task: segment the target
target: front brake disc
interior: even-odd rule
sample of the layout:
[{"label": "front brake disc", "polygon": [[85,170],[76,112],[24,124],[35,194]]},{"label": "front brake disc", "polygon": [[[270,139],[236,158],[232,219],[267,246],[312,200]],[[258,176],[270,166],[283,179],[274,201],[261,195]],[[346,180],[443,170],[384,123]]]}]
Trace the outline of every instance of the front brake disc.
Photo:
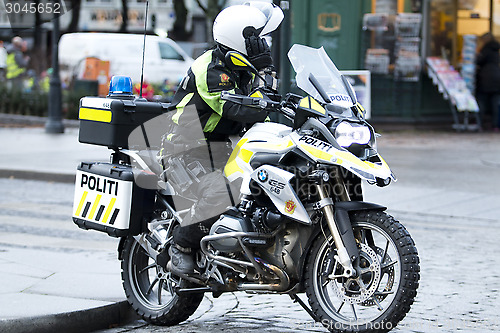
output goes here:
[{"label": "front brake disc", "polygon": [[362,271],[356,278],[349,278],[343,281],[335,280],[330,284],[337,296],[345,302],[351,304],[362,304],[371,298],[372,296],[378,289],[381,277],[381,265],[377,253],[366,244],[360,243],[359,246],[360,260]]}]

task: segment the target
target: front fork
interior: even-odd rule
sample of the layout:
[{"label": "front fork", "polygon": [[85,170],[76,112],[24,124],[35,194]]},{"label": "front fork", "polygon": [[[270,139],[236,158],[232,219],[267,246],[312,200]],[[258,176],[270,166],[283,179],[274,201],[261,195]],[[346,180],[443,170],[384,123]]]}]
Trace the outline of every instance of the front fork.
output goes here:
[{"label": "front fork", "polygon": [[[329,227],[336,247],[338,260],[342,266],[344,270],[343,276],[348,277],[354,276],[357,273],[353,266],[359,256],[359,251],[357,247],[348,212],[347,210],[335,207],[333,200],[329,197],[324,184],[319,181],[316,185],[316,189],[320,199],[316,206],[317,209],[321,209]],[[348,193],[343,180],[337,169],[331,183],[335,186],[335,194],[340,201],[350,201]]]}]

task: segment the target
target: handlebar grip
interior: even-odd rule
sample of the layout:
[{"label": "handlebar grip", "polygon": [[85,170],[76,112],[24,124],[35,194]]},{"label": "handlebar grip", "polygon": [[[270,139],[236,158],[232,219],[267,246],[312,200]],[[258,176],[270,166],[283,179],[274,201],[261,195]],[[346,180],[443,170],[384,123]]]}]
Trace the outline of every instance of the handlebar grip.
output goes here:
[{"label": "handlebar grip", "polygon": [[282,108],[281,111],[282,114],[288,118],[292,120],[295,118],[296,113],[294,111],[287,108]]}]

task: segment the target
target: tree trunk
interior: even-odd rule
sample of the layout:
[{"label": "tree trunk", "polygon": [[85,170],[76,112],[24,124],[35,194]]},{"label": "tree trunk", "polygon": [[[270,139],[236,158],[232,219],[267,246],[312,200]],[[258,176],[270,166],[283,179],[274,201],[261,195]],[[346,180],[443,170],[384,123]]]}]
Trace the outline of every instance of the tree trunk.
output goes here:
[{"label": "tree trunk", "polygon": [[187,40],[190,36],[186,30],[186,26],[187,16],[188,12],[184,0],[174,0],[173,2],[175,14],[176,18],[172,29],[169,33],[169,37],[173,38],[175,40],[179,41],[183,41]]},{"label": "tree trunk", "polygon": [[201,4],[200,0],[196,0],[201,9],[205,12],[207,32],[207,42],[212,43],[214,42],[212,33],[213,25],[215,19],[218,14],[224,7],[226,0],[207,0],[207,4],[206,7]]},{"label": "tree trunk", "polygon": [[[33,33],[34,41],[33,48],[30,55],[31,59],[30,63],[30,67],[35,70],[36,73],[39,74],[47,67],[46,61],[46,57],[43,56],[42,51],[43,46],[42,43],[42,30],[41,26],[43,22],[42,21],[40,13],[37,11],[35,11],[35,23]],[[34,2],[37,9],[41,0],[36,0]]]},{"label": "tree trunk", "polygon": [[83,0],[71,0],[71,19],[70,23],[67,28],[66,32],[70,33],[73,32],[77,32],[78,30],[79,21],[80,15],[81,1]]},{"label": "tree trunk", "polygon": [[128,7],[127,0],[122,0],[122,22],[119,31],[120,32],[124,33],[127,32],[128,24]]}]

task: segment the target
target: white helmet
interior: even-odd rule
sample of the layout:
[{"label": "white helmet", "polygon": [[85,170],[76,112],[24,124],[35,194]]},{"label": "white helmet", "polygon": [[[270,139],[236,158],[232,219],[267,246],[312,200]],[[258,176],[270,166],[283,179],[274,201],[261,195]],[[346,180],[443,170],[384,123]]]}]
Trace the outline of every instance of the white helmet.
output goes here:
[{"label": "white helmet", "polygon": [[245,44],[244,30],[249,27],[254,28],[259,36],[263,36],[275,30],[284,18],[284,14],[280,8],[271,3],[259,1],[251,1],[241,5],[237,5],[228,7],[220,12],[215,19],[213,27],[213,37],[216,42],[226,47],[241,53],[247,55]]}]

